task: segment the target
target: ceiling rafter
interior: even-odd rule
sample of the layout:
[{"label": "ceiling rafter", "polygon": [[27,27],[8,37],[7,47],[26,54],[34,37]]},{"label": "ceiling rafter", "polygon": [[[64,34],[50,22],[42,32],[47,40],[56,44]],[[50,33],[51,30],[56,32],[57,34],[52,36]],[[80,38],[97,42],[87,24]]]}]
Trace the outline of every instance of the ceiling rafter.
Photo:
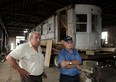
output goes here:
[{"label": "ceiling rafter", "polygon": [[62,7],[65,5],[60,3],[55,2],[56,1],[54,0],[54,3],[53,1],[49,1],[41,0],[36,0],[36,2],[42,2],[43,3],[52,5]]},{"label": "ceiling rafter", "polygon": [[[114,24],[116,19],[115,20],[116,12],[116,6],[114,0],[0,0],[0,16],[3,22],[5,27],[6,27],[6,30],[15,30],[16,28],[17,34],[16,32],[17,36],[18,30],[22,31],[20,29],[24,30],[26,28],[32,29],[33,28],[39,24],[47,18],[52,15],[59,9],[71,4],[90,4],[98,6],[102,9],[102,20],[104,25],[105,23],[103,22],[106,22],[110,20],[114,22],[109,22],[113,24]],[[12,32],[10,31],[7,33],[11,34]]]},{"label": "ceiling rafter", "polygon": [[14,28],[12,29],[16,28],[15,29],[19,28],[22,29],[27,29],[32,27],[30,27],[18,26],[8,25],[6,26],[10,28],[8,29],[10,29]]},{"label": "ceiling rafter", "polygon": [[15,6],[20,3],[25,2],[22,0],[15,0],[11,1],[10,3],[10,1],[7,3],[1,6],[1,9],[5,9],[5,11],[8,7],[8,9],[12,7],[13,6]]},{"label": "ceiling rafter", "polygon": [[46,9],[39,1],[38,3],[38,7],[40,7],[45,11],[48,16],[50,16],[52,14],[48,9],[47,11],[47,7]]},{"label": "ceiling rafter", "polygon": [[37,16],[36,16],[32,14],[20,13],[9,11],[0,10],[0,14],[8,14],[21,16],[29,16],[34,17],[41,18],[43,17]]},{"label": "ceiling rafter", "polygon": [[19,10],[17,11],[21,10],[20,11],[25,8],[30,7],[32,4],[33,6],[33,0],[15,0],[12,2],[10,2],[5,5],[1,7],[1,9],[6,10],[10,10],[14,11]]}]

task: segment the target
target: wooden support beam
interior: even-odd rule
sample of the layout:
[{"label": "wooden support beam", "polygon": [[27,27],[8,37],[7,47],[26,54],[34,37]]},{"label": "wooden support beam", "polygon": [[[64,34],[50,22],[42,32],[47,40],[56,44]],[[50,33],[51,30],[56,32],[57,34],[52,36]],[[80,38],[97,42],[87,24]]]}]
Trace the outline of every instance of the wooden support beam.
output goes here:
[{"label": "wooden support beam", "polygon": [[51,54],[52,46],[52,40],[47,40],[46,44],[46,48],[45,59],[44,66],[49,67],[50,63]]}]

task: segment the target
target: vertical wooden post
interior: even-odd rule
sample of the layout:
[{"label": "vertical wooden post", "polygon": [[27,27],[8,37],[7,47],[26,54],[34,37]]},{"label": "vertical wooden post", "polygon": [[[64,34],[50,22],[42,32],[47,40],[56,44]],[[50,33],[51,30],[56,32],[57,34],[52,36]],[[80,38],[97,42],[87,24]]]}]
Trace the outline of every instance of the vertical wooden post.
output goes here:
[{"label": "vertical wooden post", "polygon": [[44,64],[47,68],[48,66],[49,68],[51,55],[52,45],[52,40],[47,40],[46,47],[45,60]]}]

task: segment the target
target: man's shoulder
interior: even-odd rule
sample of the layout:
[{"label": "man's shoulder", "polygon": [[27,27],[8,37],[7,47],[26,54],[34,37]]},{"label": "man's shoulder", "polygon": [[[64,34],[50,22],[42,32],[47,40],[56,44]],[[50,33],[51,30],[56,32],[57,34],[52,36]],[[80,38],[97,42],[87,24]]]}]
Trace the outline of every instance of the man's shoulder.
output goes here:
[{"label": "man's shoulder", "polygon": [[74,51],[79,51],[77,49],[73,48]]},{"label": "man's shoulder", "polygon": [[65,49],[62,49],[58,52],[60,53],[64,53],[65,51]]},{"label": "man's shoulder", "polygon": [[25,43],[23,43],[17,46],[17,48],[24,48],[28,46],[30,44],[27,42]]}]

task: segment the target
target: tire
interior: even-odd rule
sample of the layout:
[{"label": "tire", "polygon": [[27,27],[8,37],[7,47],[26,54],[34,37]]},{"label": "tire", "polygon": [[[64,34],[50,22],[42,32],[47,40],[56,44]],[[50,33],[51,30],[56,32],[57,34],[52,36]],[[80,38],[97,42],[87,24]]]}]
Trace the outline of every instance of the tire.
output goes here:
[{"label": "tire", "polygon": [[114,61],[114,66],[116,69],[116,61]]},{"label": "tire", "polygon": [[2,55],[0,58],[0,62],[3,63],[6,61],[5,55]]},{"label": "tire", "polygon": [[58,61],[58,57],[57,54],[54,58],[54,65],[57,67],[59,67]]},{"label": "tire", "polygon": [[7,60],[3,58],[4,59],[0,60],[1,63],[3,63]]}]

